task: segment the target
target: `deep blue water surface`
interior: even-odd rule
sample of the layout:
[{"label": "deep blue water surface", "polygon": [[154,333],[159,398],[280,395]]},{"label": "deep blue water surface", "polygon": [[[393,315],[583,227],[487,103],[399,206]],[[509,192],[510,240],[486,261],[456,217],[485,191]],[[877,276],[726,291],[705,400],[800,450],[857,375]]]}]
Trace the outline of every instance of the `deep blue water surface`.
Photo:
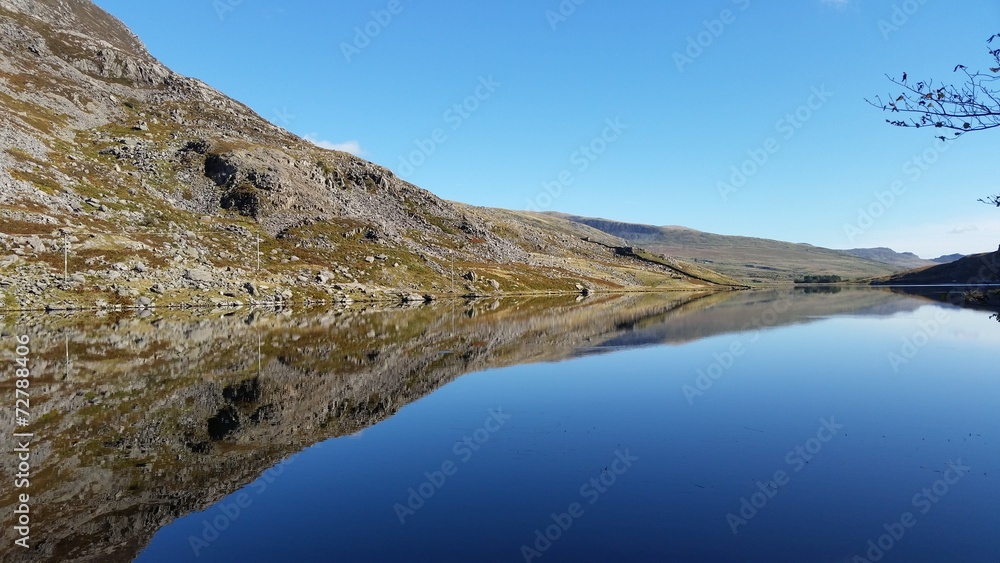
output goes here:
[{"label": "deep blue water surface", "polygon": [[997,365],[1000,325],[986,313],[927,303],[893,312],[862,311],[797,319],[793,324],[731,331],[681,343],[636,346],[604,344],[563,362],[529,364],[468,374],[402,409],[394,416],[353,436],[330,439],[297,453],[207,510],[182,517],[160,530],[138,561],[795,561],[1000,561],[997,502],[1000,497],[1000,375]]}]

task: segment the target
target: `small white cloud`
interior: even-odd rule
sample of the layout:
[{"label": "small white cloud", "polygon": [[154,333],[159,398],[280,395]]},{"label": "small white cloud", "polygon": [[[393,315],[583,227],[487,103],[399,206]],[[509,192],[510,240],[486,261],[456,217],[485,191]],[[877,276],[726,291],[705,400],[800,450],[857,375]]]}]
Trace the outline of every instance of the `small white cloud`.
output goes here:
[{"label": "small white cloud", "polygon": [[979,230],[978,226],[974,225],[962,225],[964,226],[959,226],[947,231],[947,234],[954,235],[963,234],[971,232],[975,232]]},{"label": "small white cloud", "polygon": [[319,139],[317,134],[313,133],[304,135],[303,138],[308,141],[321,148],[346,152],[359,157],[364,156],[366,153],[357,140],[351,140],[339,143],[336,143],[326,140]]}]

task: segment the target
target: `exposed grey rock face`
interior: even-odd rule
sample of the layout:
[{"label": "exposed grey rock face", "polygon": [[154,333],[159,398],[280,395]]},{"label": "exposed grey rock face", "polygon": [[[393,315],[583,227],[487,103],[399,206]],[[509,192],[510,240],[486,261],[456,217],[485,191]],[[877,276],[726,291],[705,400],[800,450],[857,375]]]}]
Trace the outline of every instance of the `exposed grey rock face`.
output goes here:
[{"label": "exposed grey rock face", "polygon": [[[489,273],[505,291],[568,290],[578,279],[605,280],[609,287],[626,288],[636,284],[635,268],[656,272],[669,281],[669,271],[617,255],[608,249],[623,242],[588,228],[550,218],[541,220],[516,212],[478,208],[444,200],[395,176],[390,170],[345,153],[321,149],[262,119],[248,107],[191,78],[180,76],[158,62],[123,24],[87,0],[0,0],[0,224],[10,237],[0,236],[0,277],[16,280],[0,306],[35,307],[68,301],[114,303],[134,290],[203,303],[209,294],[189,294],[214,289],[212,300],[239,301],[218,291],[243,295],[242,286],[250,280],[262,292],[249,294],[253,300],[287,300],[286,291],[310,300],[397,299],[400,293],[460,293],[451,272],[454,263]],[[330,287],[330,282],[359,284],[351,296]],[[76,286],[61,284],[64,257]],[[60,256],[66,235],[72,235],[68,256]]]},{"label": "exposed grey rock face", "polygon": [[42,252],[46,250],[45,244],[41,240],[38,236],[33,236],[27,239],[27,243],[29,244],[33,251],[38,252]]},{"label": "exposed grey rock face", "polygon": [[197,269],[193,270],[189,270],[185,272],[185,279],[196,282],[209,282],[213,281],[213,277],[211,273],[204,270]]},{"label": "exposed grey rock face", "polygon": [[[120,23],[87,0],[0,0],[0,7],[11,15],[0,20],[1,70],[15,75],[47,70],[31,88],[20,90],[0,81],[0,91],[19,101],[37,107],[40,119],[63,115],[56,127],[37,127],[6,118],[0,142],[44,162],[52,150],[53,138],[72,140],[81,154],[70,153],[73,159],[87,161],[86,146],[78,145],[78,131],[93,131],[90,142],[109,160],[101,171],[108,183],[125,183],[148,193],[154,204],[216,215],[227,210],[258,220],[273,236],[304,221],[348,217],[373,224],[376,233],[398,242],[406,231],[426,231],[430,225],[399,204],[404,200],[458,225],[463,219],[454,207],[401,180],[387,170],[343,153],[324,151],[268,123],[245,106],[226,97],[198,81],[175,74],[150,56],[140,41]],[[39,194],[30,181],[11,176],[8,170],[16,164],[7,152],[0,151],[3,166],[0,202],[26,196],[55,211],[60,208],[85,210],[72,194],[85,181],[72,166],[52,179],[62,189],[50,194]],[[488,253],[498,259],[527,258],[523,251],[493,235]],[[101,130],[106,125],[126,122],[134,136],[111,137]],[[182,186],[191,196],[175,197]],[[165,190],[173,180],[178,187]],[[415,246],[430,249],[418,241]]]}]

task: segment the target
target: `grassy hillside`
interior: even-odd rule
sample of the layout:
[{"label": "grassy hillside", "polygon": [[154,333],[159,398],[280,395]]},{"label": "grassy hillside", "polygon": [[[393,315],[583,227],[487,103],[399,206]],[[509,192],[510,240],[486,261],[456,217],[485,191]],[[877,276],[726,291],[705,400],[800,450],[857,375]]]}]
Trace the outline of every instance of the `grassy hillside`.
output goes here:
[{"label": "grassy hillside", "polygon": [[880,278],[873,283],[879,285],[920,285],[963,284],[967,285],[994,284],[1000,283],[1000,251],[967,256],[953,262],[949,263],[926,267]]},{"label": "grassy hillside", "polygon": [[[506,222],[509,228],[526,225],[554,235],[551,245],[542,245],[537,249],[546,255],[557,253],[560,245],[579,244],[600,251],[609,251],[617,257],[629,260],[633,265],[666,272],[672,279],[723,286],[744,286],[745,282],[696,263],[657,253],[650,248],[632,246],[628,240],[602,231],[588,225],[553,214],[527,211],[512,211],[504,209],[487,209],[480,208],[479,212],[483,213],[495,224],[499,221],[502,226]],[[584,261],[575,267],[586,268],[586,256],[571,256],[567,254],[563,257],[568,261],[579,261],[582,257]],[[641,272],[636,272],[638,283],[646,285]],[[466,213],[472,213],[474,208],[465,205]],[[514,241],[520,238],[513,231],[510,235]]]},{"label": "grassy hillside", "polygon": [[807,275],[838,275],[850,281],[890,275],[899,271],[899,267],[852,255],[845,252],[802,244],[750,237],[719,235],[677,226],[655,226],[631,224],[599,219],[556,214],[563,218],[591,226],[609,234],[626,239],[630,245],[640,246],[656,253],[688,260],[731,277],[755,283],[790,282]]},{"label": "grassy hillside", "polygon": [[906,270],[920,268],[946,262],[951,260],[943,260],[939,262],[932,260],[925,260],[910,252],[897,252],[889,248],[881,247],[876,248],[860,248],[844,250],[845,253],[862,258],[887,264],[901,270]]},{"label": "grassy hillside", "polygon": [[[898,287],[895,291],[913,294],[923,294],[934,299],[996,312],[1000,310],[1000,289],[995,288],[1000,282],[1000,251],[967,256],[952,262],[913,270],[875,280],[872,285],[889,285]],[[974,288],[961,286],[974,286],[991,285],[995,287],[982,287]],[[994,316],[1000,321],[1000,315]]]}]

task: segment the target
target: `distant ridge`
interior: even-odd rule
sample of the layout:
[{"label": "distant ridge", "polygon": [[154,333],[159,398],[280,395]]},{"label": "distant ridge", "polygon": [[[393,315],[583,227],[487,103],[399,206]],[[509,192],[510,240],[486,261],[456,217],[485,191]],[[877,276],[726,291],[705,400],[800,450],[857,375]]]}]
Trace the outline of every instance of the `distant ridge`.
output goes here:
[{"label": "distant ridge", "polygon": [[912,269],[933,265],[933,261],[923,259],[911,252],[897,252],[889,248],[883,247],[875,248],[860,248],[845,250],[846,253],[863,258],[888,264],[903,270]]},{"label": "distant ridge", "polygon": [[[802,243],[794,243],[758,238],[712,234],[681,226],[654,226],[555,213],[549,214],[589,226],[655,252],[704,264],[715,271],[753,283],[791,282],[808,275],[833,275],[856,280],[886,276],[919,266],[925,266],[934,264],[908,253],[900,254],[888,249],[886,257],[896,256],[896,259],[888,262],[855,255],[845,251],[824,248]],[[913,257],[901,264],[904,259],[898,257]]]},{"label": "distant ridge", "polygon": [[964,254],[952,254],[941,256],[937,258],[931,259],[931,261],[937,263],[941,264],[945,264],[956,261],[966,256]]}]

